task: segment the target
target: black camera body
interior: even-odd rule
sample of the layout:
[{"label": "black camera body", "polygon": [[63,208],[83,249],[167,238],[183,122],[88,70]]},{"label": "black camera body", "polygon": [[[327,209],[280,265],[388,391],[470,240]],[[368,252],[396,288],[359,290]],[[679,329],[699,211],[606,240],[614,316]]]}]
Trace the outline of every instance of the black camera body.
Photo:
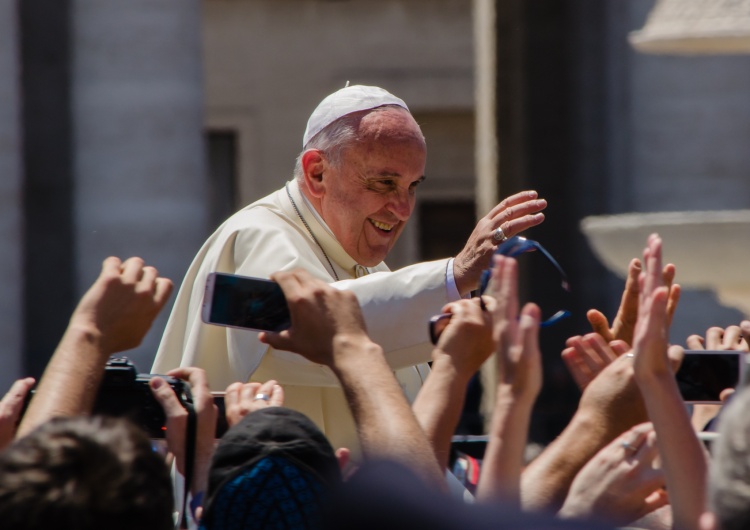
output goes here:
[{"label": "black camera body", "polygon": [[163,410],[151,391],[149,384],[150,379],[154,377],[161,377],[169,384],[180,402],[185,408],[192,407],[192,397],[189,386],[186,382],[173,377],[153,374],[139,374],[134,364],[128,358],[113,358],[108,361],[92,413],[127,418],[145,430],[151,438],[164,438],[166,429],[166,418]]}]

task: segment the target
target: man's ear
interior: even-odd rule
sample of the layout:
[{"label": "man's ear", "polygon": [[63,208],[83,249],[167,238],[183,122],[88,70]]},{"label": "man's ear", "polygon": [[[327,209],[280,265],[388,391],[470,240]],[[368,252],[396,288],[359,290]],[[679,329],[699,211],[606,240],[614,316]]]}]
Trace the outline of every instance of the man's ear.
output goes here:
[{"label": "man's ear", "polygon": [[312,196],[318,198],[323,196],[325,189],[325,185],[323,181],[323,172],[327,169],[328,164],[321,151],[317,149],[309,149],[302,154],[301,163],[306,186]]}]

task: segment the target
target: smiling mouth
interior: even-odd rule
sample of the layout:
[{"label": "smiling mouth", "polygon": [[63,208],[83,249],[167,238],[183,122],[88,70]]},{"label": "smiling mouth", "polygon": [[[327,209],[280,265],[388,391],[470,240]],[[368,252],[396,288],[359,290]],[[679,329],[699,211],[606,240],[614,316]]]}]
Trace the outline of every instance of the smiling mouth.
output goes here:
[{"label": "smiling mouth", "polygon": [[392,225],[377,221],[372,219],[368,219],[372,225],[379,229],[380,230],[385,232],[389,232],[393,229],[395,225]]}]

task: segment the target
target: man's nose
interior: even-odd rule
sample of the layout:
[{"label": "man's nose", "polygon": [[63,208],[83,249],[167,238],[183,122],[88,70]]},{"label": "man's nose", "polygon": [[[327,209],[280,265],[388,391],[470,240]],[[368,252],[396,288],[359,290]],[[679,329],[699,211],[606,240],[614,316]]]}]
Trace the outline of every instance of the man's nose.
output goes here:
[{"label": "man's nose", "polygon": [[409,219],[413,210],[414,204],[414,199],[410,196],[408,192],[398,192],[393,195],[389,205],[389,210],[401,221],[405,221]]}]

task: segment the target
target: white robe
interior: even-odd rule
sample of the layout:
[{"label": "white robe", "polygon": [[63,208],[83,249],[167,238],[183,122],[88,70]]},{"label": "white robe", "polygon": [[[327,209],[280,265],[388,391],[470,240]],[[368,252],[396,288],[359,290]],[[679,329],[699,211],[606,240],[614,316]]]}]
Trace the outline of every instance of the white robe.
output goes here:
[{"label": "white robe", "polygon": [[446,286],[446,270],[451,260],[421,263],[391,272],[384,263],[365,270],[348,255],[322,221],[307,205],[295,181],[287,185],[299,210],[333,265],[341,281],[335,281],[330,265],[302,222],[283,188],[241,210],[228,219],[203,245],[190,267],[179,291],[152,368],[152,373],[162,373],[179,366],[196,366],[205,369],[213,391],[222,391],[233,382],[276,380],[285,388],[285,405],[307,414],[326,434],[334,447],[346,446],[357,450],[358,446],[353,422],[346,401],[335,376],[327,367],[313,363],[294,353],[275,350],[258,341],[256,332],[202,323],[201,312],[206,279],[210,272],[222,272],[267,278],[274,272],[301,267],[338,288],[353,290],[361,304],[369,335],[383,347],[387,361],[395,371],[408,399],[413,400],[429,370],[427,365],[414,366],[429,361],[431,349],[428,333],[428,318],[439,312],[444,304],[458,298],[458,292]]}]

